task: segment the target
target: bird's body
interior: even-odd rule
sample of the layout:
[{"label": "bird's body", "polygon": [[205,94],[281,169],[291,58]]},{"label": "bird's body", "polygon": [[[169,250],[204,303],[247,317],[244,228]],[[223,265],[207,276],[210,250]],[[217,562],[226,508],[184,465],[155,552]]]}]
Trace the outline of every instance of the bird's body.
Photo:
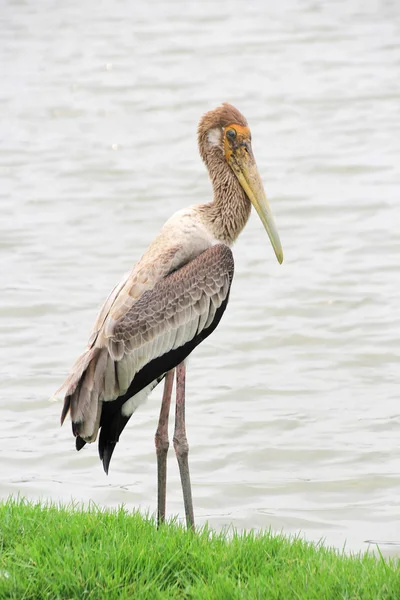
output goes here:
[{"label": "bird's body", "polygon": [[[70,410],[77,450],[96,439],[99,431],[99,451],[106,473],[116,443],[129,418],[150,392],[167,375],[157,439],[165,442],[174,368],[177,367],[177,411],[175,436],[177,455],[180,462],[179,446],[182,439],[186,457],[181,472],[186,509],[187,497],[184,480],[186,471],[188,481],[187,444],[184,428],[184,361],[194,348],[216,328],[227,305],[233,274],[233,257],[230,247],[246,224],[253,203],[263,220],[280,261],[281,248],[251,153],[250,135],[245,118],[233,107],[226,104],[204,116],[199,126],[199,149],[214,185],[214,199],[212,203],[195,205],[175,213],[165,224],[159,234],[133,269],[113,290],[100,310],[84,353],[78,359],[61,389],[65,396],[62,421]],[[166,451],[157,448],[159,463],[159,489],[165,487]],[[159,498],[159,518],[163,519],[165,512],[165,488],[163,497]],[[188,525],[193,525],[193,510],[186,511]],[[241,180],[241,161],[247,161],[249,168],[243,170],[245,178]],[[226,131],[236,133],[231,141]],[[167,422],[161,421],[165,409]],[[183,400],[179,397],[179,389],[183,390]],[[178,412],[179,405],[183,411],[183,418]],[[260,209],[256,202],[263,204]]]}]

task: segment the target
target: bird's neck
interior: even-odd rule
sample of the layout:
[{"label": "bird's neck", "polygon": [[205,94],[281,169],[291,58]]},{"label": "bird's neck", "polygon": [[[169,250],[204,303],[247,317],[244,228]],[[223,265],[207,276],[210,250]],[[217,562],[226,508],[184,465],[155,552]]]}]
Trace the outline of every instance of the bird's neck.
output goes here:
[{"label": "bird's neck", "polygon": [[213,187],[214,194],[214,198],[212,202],[207,204],[201,205],[202,218],[206,220],[207,226],[212,232],[215,238],[224,243],[230,245],[234,242],[246,224],[250,215],[251,209],[251,204],[249,200],[231,169],[224,158],[206,162]]}]

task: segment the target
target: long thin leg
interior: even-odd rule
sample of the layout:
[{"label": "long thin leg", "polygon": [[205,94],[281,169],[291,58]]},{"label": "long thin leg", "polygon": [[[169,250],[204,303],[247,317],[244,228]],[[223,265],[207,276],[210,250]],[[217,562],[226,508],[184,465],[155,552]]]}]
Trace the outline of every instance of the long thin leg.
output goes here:
[{"label": "long thin leg", "polygon": [[158,482],[158,498],[157,521],[158,526],[165,521],[166,505],[166,491],[167,469],[167,454],[169,446],[168,431],[168,423],[171,399],[174,377],[174,368],[166,374],[165,380],[164,389],[157,430],[155,436],[155,442],[157,458]]},{"label": "long thin leg", "polygon": [[178,462],[180,473],[185,509],[186,521],[188,529],[194,530],[194,517],[190,478],[188,460],[188,456],[189,448],[186,435],[185,420],[185,364],[183,362],[176,367],[176,407],[175,426],[173,442]]}]

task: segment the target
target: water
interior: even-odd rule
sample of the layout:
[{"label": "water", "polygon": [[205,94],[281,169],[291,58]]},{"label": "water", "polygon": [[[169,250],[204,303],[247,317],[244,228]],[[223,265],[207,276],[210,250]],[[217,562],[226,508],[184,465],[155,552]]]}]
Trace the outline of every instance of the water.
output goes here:
[{"label": "water", "polygon": [[[224,101],[231,101],[247,116],[253,132],[253,147],[286,252],[284,265],[278,265],[264,231],[255,214],[235,247],[236,273],[228,309],[216,333],[195,352],[189,363],[187,420],[196,522],[216,527],[271,528],[353,550],[369,548],[368,540],[380,541],[383,553],[397,553],[400,540],[400,420],[398,403],[400,318],[398,308],[400,141],[400,8],[396,1],[318,3],[313,1],[188,3],[103,2],[83,0],[64,3],[3,0],[0,17],[1,197],[0,273],[1,387],[1,497],[19,493],[33,499],[93,501],[102,506],[125,505],[152,512],[156,510],[156,467],[153,442],[161,395],[160,387],[130,421],[115,452],[108,479],[104,474],[94,445],[76,454],[69,426],[59,428],[60,405],[47,402],[86,343],[98,307],[116,282],[140,256],[172,211],[211,198],[211,188],[197,151],[195,132],[200,114]],[[172,452],[169,461],[168,514],[184,516],[177,466]]]}]

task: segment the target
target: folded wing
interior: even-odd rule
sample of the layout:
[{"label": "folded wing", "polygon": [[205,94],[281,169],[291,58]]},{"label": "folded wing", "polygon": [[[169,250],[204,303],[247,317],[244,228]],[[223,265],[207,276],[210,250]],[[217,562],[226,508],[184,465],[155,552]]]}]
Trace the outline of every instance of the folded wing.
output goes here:
[{"label": "folded wing", "polygon": [[100,438],[100,455],[108,444],[113,444],[108,460],[123,428],[138,404],[141,394],[148,393],[163,377],[166,372],[184,360],[193,349],[215,329],[226,307],[234,269],[232,253],[227,246],[220,244],[208,249],[180,268],[157,282],[152,289],[145,290],[135,302],[123,312],[117,295],[107,307],[108,313],[103,317],[92,343],[75,364],[73,370],[65,384],[65,398],[62,421],[70,409],[74,435],[78,436],[77,447],[96,439],[99,428],[103,429]]}]

